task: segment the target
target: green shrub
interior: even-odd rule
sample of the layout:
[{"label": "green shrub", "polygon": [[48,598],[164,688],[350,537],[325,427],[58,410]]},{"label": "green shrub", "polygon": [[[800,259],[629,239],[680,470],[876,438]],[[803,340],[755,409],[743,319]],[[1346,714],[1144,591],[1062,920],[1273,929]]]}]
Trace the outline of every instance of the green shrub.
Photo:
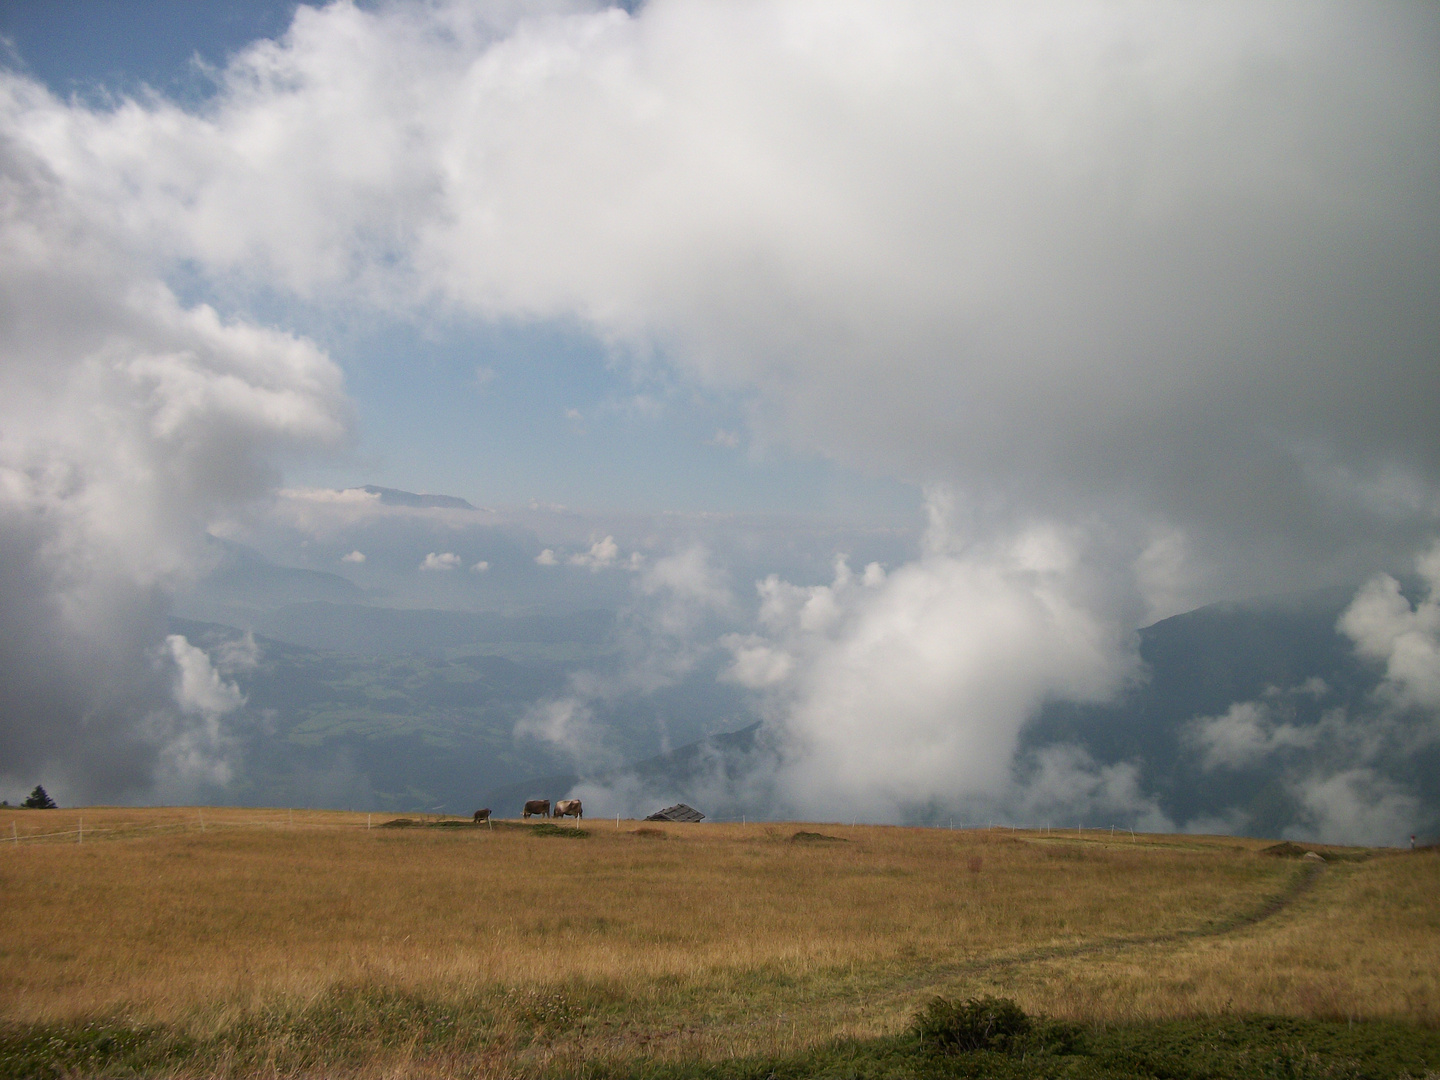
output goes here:
[{"label": "green shrub", "polygon": [[937,997],[913,1020],[912,1030],[929,1049],[939,1052],[953,1054],[982,1050],[1007,1050],[1030,1033],[1033,1022],[1012,999],[986,996],[958,1001]]},{"label": "green shrub", "polygon": [[543,822],[533,826],[529,826],[532,835],[573,838],[588,838],[590,832],[574,827],[564,827],[548,822]]}]

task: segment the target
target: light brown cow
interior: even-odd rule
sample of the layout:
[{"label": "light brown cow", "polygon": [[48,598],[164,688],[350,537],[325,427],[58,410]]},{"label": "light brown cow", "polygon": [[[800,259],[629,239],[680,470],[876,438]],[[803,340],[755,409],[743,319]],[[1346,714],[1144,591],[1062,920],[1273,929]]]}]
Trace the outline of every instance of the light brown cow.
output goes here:
[{"label": "light brown cow", "polygon": [[542,800],[529,800],[524,804],[523,817],[527,819],[534,815],[545,817],[549,816],[550,810],[550,800],[546,799]]},{"label": "light brown cow", "polygon": [[491,812],[489,808],[475,810],[473,818],[474,823],[480,823],[489,821]]},{"label": "light brown cow", "polygon": [[556,801],[553,816],[558,818],[569,816],[574,817],[578,820],[583,819],[583,811],[581,800],[577,799]]}]

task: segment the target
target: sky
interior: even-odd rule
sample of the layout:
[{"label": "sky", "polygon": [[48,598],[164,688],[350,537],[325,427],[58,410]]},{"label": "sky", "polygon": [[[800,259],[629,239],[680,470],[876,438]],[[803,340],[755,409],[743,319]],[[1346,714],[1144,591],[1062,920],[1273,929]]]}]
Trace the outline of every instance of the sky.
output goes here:
[{"label": "sky", "polygon": [[[249,281],[243,298],[215,290],[215,283],[190,280],[185,266],[176,266],[166,278],[181,294],[236,312],[253,312],[322,341],[343,366],[355,423],[343,453],[290,465],[291,481],[340,487],[370,482],[459,495],[485,505],[539,501],[597,509],[724,511],[806,511],[846,519],[913,519],[920,504],[915,486],[865,469],[842,466],[823,455],[755,442],[746,436],[743,395],[679,387],[667,373],[616,364],[612,349],[572,317],[477,319],[472,312],[427,310],[422,323],[407,314],[305,302],[303,297],[259,293]],[[162,95],[193,109],[217,96],[217,77],[232,57],[258,40],[283,36],[297,3],[140,3],[125,6],[63,1],[55,4],[0,3],[0,33],[9,41],[11,69],[30,75],[61,97],[106,104],[120,95]]]},{"label": "sky", "polygon": [[[0,351],[0,521],[8,551],[0,582],[14,675],[6,699],[72,717],[153,686],[156,644],[117,638],[117,627],[160,618],[201,562],[204,539],[295,503],[291,493],[378,483],[502,508],[562,504],[589,514],[781,514],[910,530],[910,553],[878,569],[738,588],[755,623],[733,640],[740,679],[792,689],[766,707],[836,769],[866,749],[843,735],[880,683],[847,684],[857,671],[923,664],[893,685],[913,731],[896,760],[963,762],[973,776],[1005,758],[1024,719],[1047,698],[1103,699],[1129,676],[1135,626],[1212,600],[1413,573],[1440,519],[1440,15],[1428,3],[915,3],[657,0],[638,6],[433,2],[369,4],[0,3],[8,59],[0,76]],[[653,592],[720,606],[706,560],[679,548],[648,554]],[[876,597],[785,631],[781,586]],[[819,631],[835,620],[825,648],[786,635]]]}]

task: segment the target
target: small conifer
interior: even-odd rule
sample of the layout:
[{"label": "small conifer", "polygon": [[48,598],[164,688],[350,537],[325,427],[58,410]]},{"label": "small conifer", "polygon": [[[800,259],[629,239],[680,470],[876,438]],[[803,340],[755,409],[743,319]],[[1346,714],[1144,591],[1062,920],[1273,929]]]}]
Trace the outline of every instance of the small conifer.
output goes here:
[{"label": "small conifer", "polygon": [[49,795],[42,786],[38,784],[27,798],[21,804],[23,808],[40,809],[50,809],[57,808],[57,804]]}]

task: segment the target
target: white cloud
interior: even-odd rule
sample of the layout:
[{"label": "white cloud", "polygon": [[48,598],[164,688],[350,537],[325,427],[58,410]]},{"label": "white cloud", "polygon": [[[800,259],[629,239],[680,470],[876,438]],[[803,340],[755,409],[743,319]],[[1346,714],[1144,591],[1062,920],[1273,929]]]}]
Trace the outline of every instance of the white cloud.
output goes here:
[{"label": "white cloud", "polygon": [[532,706],[516,724],[514,734],[517,739],[533,739],[545,742],[569,753],[574,760],[603,765],[613,763],[606,753],[603,742],[605,732],[596,724],[593,711],[581,697],[572,695],[545,701]]},{"label": "white cloud", "polygon": [[456,554],[448,552],[444,553],[431,552],[425,556],[424,560],[419,564],[419,569],[423,571],[450,571],[458,568],[463,564],[463,560]]},{"label": "white cloud", "polygon": [[[161,739],[159,783],[169,786],[203,783],[224,784],[232,777],[231,746],[221,726],[222,718],[240,708],[246,701],[236,685],[223,679],[206,652],[192,645],[181,635],[168,635],[164,645],[175,670],[172,693],[181,715],[157,711],[148,718],[148,728]],[[230,662],[253,667],[254,641],[248,637],[231,650]]]},{"label": "white cloud", "polygon": [[1024,776],[996,802],[1008,818],[1034,826],[1054,825],[1104,828],[1110,825],[1154,832],[1174,831],[1174,824],[1159,806],[1155,797],[1142,791],[1138,767],[1129,761],[1100,766],[1080,747],[1060,744],[1039,748],[1024,764]]},{"label": "white cloud", "polygon": [[728,634],[721,638],[721,643],[733,656],[733,664],[726,673],[727,677],[750,689],[764,689],[779,684],[788,678],[794,670],[795,662],[793,657],[758,634]]},{"label": "white cloud", "polygon": [[618,655],[604,670],[572,672],[567,692],[533,707],[515,729],[517,737],[540,739],[568,752],[578,770],[590,773],[624,763],[597,719],[597,711],[624,702],[633,702],[673,686],[693,673],[700,660],[715,649],[719,626],[736,612],[735,601],[706,548],[692,543],[681,550],[658,559],[631,581],[632,601],[621,610],[617,622]]},{"label": "white cloud", "polygon": [[1317,728],[1302,728],[1278,719],[1267,703],[1253,701],[1233,704],[1224,715],[1199,719],[1189,722],[1188,740],[1202,751],[1203,768],[1245,768],[1259,765],[1276,752],[1291,748],[1308,749],[1314,746],[1321,733]]},{"label": "white cloud", "polygon": [[800,814],[821,819],[859,814],[870,820],[902,820],[930,805],[1015,801],[1011,772],[1021,727],[1047,699],[1102,700],[1117,690],[1135,662],[1126,634],[1083,604],[1083,575],[1073,550],[1051,530],[1032,530],[994,548],[971,545],[951,533],[938,494],[923,558],[882,575],[878,566],[857,581],[844,560],[838,560],[830,586],[797,587],[773,577],[758,583],[760,634],[729,636],[724,642],[736,659],[728,676],[748,686],[766,687],[782,761],[775,783]]},{"label": "white cloud", "polygon": [[567,561],[572,565],[586,567],[593,571],[609,568],[615,564],[619,556],[619,549],[613,536],[607,535],[602,539],[594,542],[587,552],[571,555]]},{"label": "white cloud", "polygon": [[473,564],[471,568],[472,572],[479,573],[484,573],[488,571],[490,567],[490,563],[485,560],[481,560]]},{"label": "white cloud", "polygon": [[275,493],[278,498],[285,501],[316,504],[323,506],[339,506],[358,507],[370,510],[377,510],[382,506],[379,492],[366,491],[362,488],[331,489],[327,488],[284,488]]},{"label": "white cloud", "polygon": [[553,549],[545,548],[536,556],[534,561],[539,565],[544,566],[550,566],[557,565],[558,560]]},{"label": "white cloud", "polygon": [[1136,581],[1145,609],[1144,622],[1151,623],[1191,610],[1200,605],[1203,594],[1203,576],[1195,565],[1187,537],[1179,531],[1168,530],[1153,538],[1135,560],[1134,571]]},{"label": "white cloud", "polygon": [[176,703],[185,712],[203,715],[222,716],[244,705],[244,697],[233,683],[225,682],[214,668],[207,653],[191,645],[183,635],[172,635],[167,636],[165,643],[177,671],[173,692]]},{"label": "white cloud", "polygon": [[1417,828],[1425,817],[1421,799],[1402,779],[1413,756],[1440,741],[1440,607],[1435,600],[1440,584],[1440,547],[1432,545],[1416,562],[1428,593],[1412,605],[1394,578],[1382,574],[1363,585],[1336,623],[1336,630],[1351,640],[1359,657],[1383,663],[1383,673],[1375,690],[1348,704],[1326,708],[1316,721],[1297,723],[1295,706],[1304,699],[1319,705],[1334,691],[1324,680],[1313,677],[1291,688],[1271,687],[1260,700],[1234,703],[1224,715],[1192,720],[1185,731],[1186,747],[1199,751],[1201,767],[1208,770],[1262,770],[1292,797],[1298,810],[1287,835],[1358,844],[1397,844]]},{"label": "white cloud", "polygon": [[[1345,555],[1359,531],[1393,542],[1439,505],[1437,464],[1427,450],[1440,398],[1433,355],[1436,154],[1397,149],[1440,145],[1429,42],[1438,18],[1432,8],[1286,2],[1134,7],[1098,0],[1030,13],[994,5],[791,1],[737,8],[679,0],[625,11],[571,6],[496,10],[457,3],[300,7],[288,35],[237,54],[207,107],[190,113],[157,98],[97,112],[7,77],[0,114],[11,141],[136,253],[316,299],[339,297],[412,313],[437,300],[491,318],[578,320],[620,351],[657,355],[683,377],[750,395],[759,435],[903,478],[956,483],[1021,520],[1103,513],[1142,547],[1157,528],[1185,535],[1193,565],[1257,586]],[[1157,614],[1190,594],[1166,550],[1152,549],[1140,570]],[[1317,459],[1360,494],[1404,475],[1414,498],[1351,504],[1315,480]]]},{"label": "white cloud", "polygon": [[1367,659],[1385,662],[1385,679],[1380,692],[1393,706],[1440,710],[1440,544],[1434,544],[1416,563],[1427,593],[1413,605],[1402,595],[1399,583],[1387,574],[1376,577],[1365,585],[1338,622],[1337,629],[1354,641],[1358,653]]},{"label": "white cloud", "polygon": [[1287,836],[1298,838],[1320,836],[1328,842],[1372,846],[1400,846],[1413,831],[1421,817],[1421,808],[1417,799],[1374,769],[1358,767],[1329,774],[1308,777],[1297,785],[1302,807],[1302,819],[1286,831]]},{"label": "white cloud", "polygon": [[215,659],[215,666],[220,672],[231,673],[254,670],[259,665],[260,650],[252,631],[246,631],[241,637],[226,640],[219,645]]},{"label": "white cloud", "polygon": [[638,587],[641,594],[658,602],[658,611],[650,615],[665,633],[675,635],[686,634],[709,614],[728,614],[734,610],[735,600],[720,570],[715,564],[708,549],[696,542],[673,554],[658,559],[640,578]]},{"label": "white cloud", "polygon": [[[179,300],[152,265],[150,248],[126,224],[135,204],[94,196],[108,167],[93,158],[61,160],[66,135],[32,126],[79,117],[28,82],[0,73],[0,545],[5,551],[0,578],[0,711],[19,719],[0,730],[0,769],[7,777],[63,767],[81,798],[112,799],[144,793],[179,742],[197,737],[155,717],[175,716],[146,652],[163,646],[186,673],[181,688],[200,694],[196,662],[164,638],[165,594],[199,572],[209,529],[274,488],[280,465],[295,455],[339,448],[350,420],[340,369],[311,341]],[[214,708],[187,716],[217,716]]]},{"label": "white cloud", "polygon": [[363,564],[366,560],[366,556],[358,550],[352,550],[351,552],[341,557],[341,561],[345,563],[357,564]]}]

